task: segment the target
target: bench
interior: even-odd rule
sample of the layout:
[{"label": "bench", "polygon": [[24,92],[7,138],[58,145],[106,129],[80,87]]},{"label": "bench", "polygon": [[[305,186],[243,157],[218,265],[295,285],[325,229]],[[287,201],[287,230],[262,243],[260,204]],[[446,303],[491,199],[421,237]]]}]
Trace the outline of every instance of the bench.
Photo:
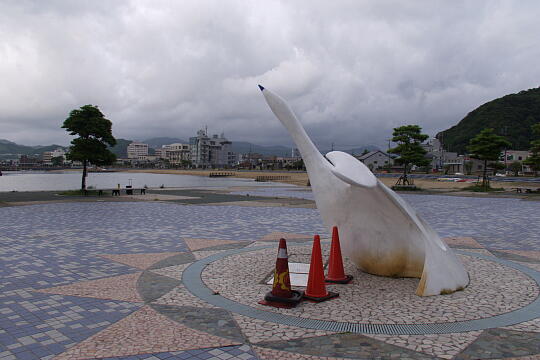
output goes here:
[{"label": "bench", "polygon": [[[135,191],[139,190],[139,191],[141,195],[146,194],[146,190],[145,188],[137,189],[129,188],[127,188],[125,189],[126,195],[134,195]],[[121,194],[121,189],[112,189],[112,196],[120,196]],[[99,190],[99,195],[102,195],[102,190]]]},{"label": "bench", "polygon": [[529,188],[521,187],[517,187],[515,188],[517,193],[524,193],[522,192],[528,193],[532,193],[540,191],[538,190],[540,189]]}]

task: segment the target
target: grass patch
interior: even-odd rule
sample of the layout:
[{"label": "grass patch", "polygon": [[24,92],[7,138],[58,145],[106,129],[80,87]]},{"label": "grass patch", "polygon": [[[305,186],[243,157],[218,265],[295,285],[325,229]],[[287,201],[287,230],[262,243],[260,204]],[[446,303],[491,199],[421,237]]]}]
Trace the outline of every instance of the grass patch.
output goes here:
[{"label": "grass patch", "polygon": [[107,196],[107,194],[103,190],[101,195],[99,194],[99,190],[86,190],[86,194],[84,191],[78,190],[69,190],[67,191],[63,191],[58,193],[58,195],[66,196]]},{"label": "grass patch", "polygon": [[394,185],[393,187],[392,185],[392,190],[397,191],[422,191],[423,189],[414,185]]},{"label": "grass patch", "polygon": [[495,188],[488,186],[487,187],[483,186],[481,184],[479,185],[473,185],[466,187],[465,187],[461,190],[476,192],[494,192],[503,191],[506,189],[502,188]]}]

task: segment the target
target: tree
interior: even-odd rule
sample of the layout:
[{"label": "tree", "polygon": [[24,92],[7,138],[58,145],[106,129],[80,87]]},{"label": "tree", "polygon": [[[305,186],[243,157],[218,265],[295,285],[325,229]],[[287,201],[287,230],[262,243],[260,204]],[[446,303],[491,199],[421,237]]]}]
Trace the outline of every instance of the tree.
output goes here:
[{"label": "tree", "polygon": [[530,152],[532,153],[523,163],[530,166],[534,173],[536,177],[539,170],[540,172],[540,122],[531,126],[532,132],[537,138],[530,143],[531,145]]},{"label": "tree", "polygon": [[397,184],[410,185],[407,175],[408,168],[413,165],[421,167],[429,165],[429,159],[425,158],[427,152],[420,144],[428,138],[428,135],[421,133],[421,127],[417,125],[406,125],[396,128],[394,128],[393,137],[391,141],[398,144],[396,147],[388,150],[389,153],[393,153],[399,155],[399,157],[395,159],[396,164],[403,165],[404,169],[403,175],[398,180]]},{"label": "tree", "polygon": [[506,147],[511,146],[510,142],[503,137],[495,134],[493,128],[486,128],[470,140],[470,144],[468,150],[470,153],[470,157],[484,161],[483,172],[482,185],[486,190],[489,186],[489,180],[487,176],[487,169],[488,161],[497,161],[499,158],[502,150]]},{"label": "tree", "polygon": [[64,162],[64,157],[62,156],[56,156],[58,157],[53,157],[51,158],[51,162],[53,166],[62,166]]},{"label": "tree", "polygon": [[514,174],[514,176],[519,176],[519,173],[522,169],[522,163],[519,161],[514,161],[516,162],[512,162],[509,167],[510,171],[512,171]]},{"label": "tree", "polygon": [[87,165],[90,163],[97,166],[108,165],[113,164],[117,157],[109,150],[106,145],[113,146],[117,143],[111,131],[112,124],[110,120],[106,119],[97,106],[89,105],[85,105],[78,109],[72,110],[67,118],[64,122],[62,127],[69,131],[71,135],[80,135],[71,141],[71,145],[69,151],[66,156],[69,160],[83,162],[83,170],[81,186],[81,191],[86,190]]}]

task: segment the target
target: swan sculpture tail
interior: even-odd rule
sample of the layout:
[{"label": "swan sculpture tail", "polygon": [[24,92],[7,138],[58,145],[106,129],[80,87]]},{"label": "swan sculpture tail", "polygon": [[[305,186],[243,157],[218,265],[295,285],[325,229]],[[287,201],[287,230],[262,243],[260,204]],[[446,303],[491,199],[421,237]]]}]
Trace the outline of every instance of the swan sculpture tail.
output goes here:
[{"label": "swan sculpture tail", "polygon": [[419,277],[420,281],[416,293],[421,296],[444,294],[460,290],[467,286],[469,281],[468,275],[459,259],[430,226],[418,216],[414,210],[398,195],[379,181],[365,165],[350,155],[339,151],[333,151],[323,157],[311,141],[300,123],[290,108],[283,99],[259,85],[268,104],[274,114],[288,130],[299,150],[306,166],[317,206],[327,227],[338,226],[340,230],[342,250],[361,270],[377,275],[392,276]]}]

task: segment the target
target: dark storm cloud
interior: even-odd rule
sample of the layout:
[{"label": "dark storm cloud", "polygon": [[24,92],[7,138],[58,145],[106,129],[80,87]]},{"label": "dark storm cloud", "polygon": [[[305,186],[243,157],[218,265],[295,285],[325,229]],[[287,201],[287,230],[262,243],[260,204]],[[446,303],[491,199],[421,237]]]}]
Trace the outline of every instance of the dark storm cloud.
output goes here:
[{"label": "dark storm cloud", "polygon": [[206,125],[211,132],[224,132],[229,138],[264,144],[290,143],[288,135],[268,109],[256,86],[259,82],[287,98],[317,143],[326,146],[333,142],[339,145],[384,144],[394,126],[417,122],[431,135],[456,123],[468,112],[484,102],[511,92],[538,86],[540,46],[535,30],[540,6],[534,1],[415,2],[381,1],[298,2],[210,1],[18,1],[0,2],[0,137],[26,144],[67,143],[70,139],[59,127],[71,109],[88,103],[97,104],[113,123],[113,131],[116,137],[143,139],[156,136],[172,136],[187,138]]}]

